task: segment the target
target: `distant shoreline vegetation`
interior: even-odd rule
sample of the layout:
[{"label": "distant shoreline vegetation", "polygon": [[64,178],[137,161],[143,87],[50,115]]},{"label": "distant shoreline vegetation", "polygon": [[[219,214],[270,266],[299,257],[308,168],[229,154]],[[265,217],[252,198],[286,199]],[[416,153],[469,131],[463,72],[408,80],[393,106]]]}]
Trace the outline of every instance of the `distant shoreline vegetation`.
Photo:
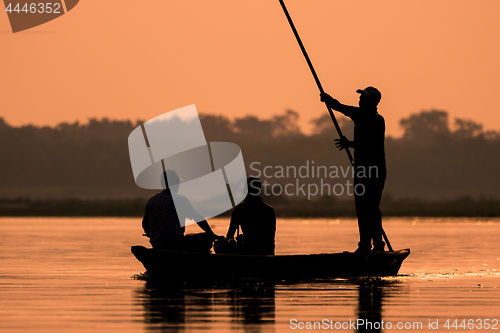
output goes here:
[{"label": "distant shoreline vegetation", "polygon": [[[22,213],[22,209],[2,208],[0,214],[51,214],[110,215],[133,215],[142,210],[147,198],[158,191],[140,189],[134,182],[128,151],[128,136],[141,122],[90,119],[87,123],[62,123],[53,127],[26,126],[16,127],[11,126],[0,118],[0,200],[25,200],[26,213]],[[420,211],[429,216],[433,214],[454,216],[499,215],[492,203],[500,199],[500,132],[484,130],[482,125],[470,120],[456,119],[452,122],[446,111],[430,110],[413,114],[399,121],[404,133],[400,138],[386,137],[385,145],[388,174],[384,192],[386,208],[384,214],[418,215]],[[263,119],[252,116],[243,116],[232,120],[227,117],[201,113],[200,119],[207,142],[232,142],[240,145],[248,176],[262,172],[261,180],[274,195],[265,198],[284,213],[293,216],[320,216],[353,215],[353,199],[346,197],[351,189],[352,170],[345,154],[335,148],[334,141],[338,136],[328,114],[314,120],[311,134],[305,134],[300,130],[298,113],[288,110],[282,114]],[[353,123],[340,116],[338,120],[345,135],[351,139],[353,135]],[[421,204],[410,204],[408,198],[415,198]],[[462,203],[459,198],[471,198],[470,203]],[[321,196],[322,188],[331,192]],[[284,192],[295,193],[291,199]],[[310,201],[298,204],[309,197]],[[137,203],[132,198],[141,198]],[[42,202],[51,207],[44,208]],[[123,207],[128,200],[129,207]],[[310,174],[304,179],[307,170]]]},{"label": "distant shoreline vegetation", "polygon": [[[69,199],[44,200],[28,199],[0,199],[0,217],[42,216],[49,217],[63,216],[68,217],[133,217],[142,218],[144,211],[146,200],[142,198],[135,199],[95,200]],[[462,198],[457,199],[428,202],[417,199],[400,199],[396,200],[382,199],[381,209],[384,216],[413,217],[500,217],[500,200]],[[308,200],[293,200],[269,197],[268,201],[275,209],[277,217],[327,218],[352,217],[356,216],[353,200],[327,200],[323,198],[314,201]],[[229,218],[231,210],[219,216]]]}]

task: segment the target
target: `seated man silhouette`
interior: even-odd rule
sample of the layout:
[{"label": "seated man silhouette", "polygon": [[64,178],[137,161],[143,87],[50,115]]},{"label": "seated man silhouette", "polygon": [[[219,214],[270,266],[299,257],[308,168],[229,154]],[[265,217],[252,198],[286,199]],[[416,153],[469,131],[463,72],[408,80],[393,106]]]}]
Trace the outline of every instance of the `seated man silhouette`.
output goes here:
[{"label": "seated man silhouette", "polygon": [[358,220],[360,240],[356,252],[366,252],[372,249],[373,240],[373,251],[384,251],[385,244],[383,240],[382,215],[379,207],[387,173],[384,143],[385,137],[385,120],[378,112],[378,105],[381,99],[381,93],[375,87],[369,87],[355,91],[360,94],[359,99],[359,107],[344,105],[326,93],[320,94],[321,100],[331,108],[342,113],[354,121],[354,140],[350,141],[345,137],[336,140],[336,145],[340,150],[354,147],[354,159],[355,175],[354,179],[355,193],[355,204]]},{"label": "seated man silhouette", "polygon": [[258,178],[252,177],[247,178],[248,193],[244,201],[235,207],[232,213],[229,227],[226,238],[233,241],[235,232],[241,227],[244,236],[237,240],[243,239],[243,252],[247,254],[274,255],[275,243],[276,219],[274,209],[270,206],[264,203],[262,198],[260,197],[262,184]]},{"label": "seated man silhouette", "polygon": [[[210,227],[203,216],[195,209],[187,197],[177,194],[179,185],[182,181],[175,170],[168,169],[162,173],[162,183],[163,191],[153,196],[148,200],[142,224],[145,234],[150,238],[150,242],[154,249],[200,252],[209,252],[215,239],[220,237],[215,234]],[[198,226],[205,232],[203,233],[188,235],[184,235],[185,229],[180,222],[184,222],[186,218],[198,221]]]}]

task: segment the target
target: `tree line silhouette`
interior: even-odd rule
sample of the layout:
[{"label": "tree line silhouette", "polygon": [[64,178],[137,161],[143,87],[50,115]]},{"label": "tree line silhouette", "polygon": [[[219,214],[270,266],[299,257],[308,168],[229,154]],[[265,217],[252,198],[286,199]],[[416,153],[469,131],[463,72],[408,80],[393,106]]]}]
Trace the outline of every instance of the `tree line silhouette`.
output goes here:
[{"label": "tree line silhouette", "polygon": [[[12,127],[0,117],[0,199],[11,200],[15,198],[109,200],[146,198],[156,192],[138,188],[133,179],[128,153],[127,138],[131,131],[143,121],[121,121],[105,119],[91,119],[86,123],[62,123],[53,127],[26,126]],[[412,114],[399,122],[404,132],[400,138],[386,137],[386,149],[388,172],[384,201],[399,200],[419,200],[423,202],[442,200],[500,200],[500,179],[496,174],[500,167],[500,133],[496,131],[486,131],[481,124],[469,120],[457,118],[452,125],[447,111],[431,110]],[[333,141],[337,136],[328,114],[313,120],[311,134],[304,134],[298,125],[299,115],[296,111],[288,110],[269,119],[261,119],[254,116],[244,116],[232,120],[224,116],[201,113],[200,118],[207,141],[225,141],[237,143],[242,149],[248,175],[255,175],[249,164],[259,161],[261,170],[264,166],[301,166],[313,160],[316,165],[348,167],[347,157],[335,148]],[[343,198],[318,196],[311,202],[303,205],[314,207],[328,206],[332,202]],[[345,135],[352,139],[353,125],[346,119],[340,117],[339,122]],[[268,198],[277,204],[303,199],[281,197]],[[277,183],[284,184],[292,180],[260,177],[271,185]],[[319,183],[319,179],[306,179],[307,183]],[[339,179],[327,179],[334,184]]]}]

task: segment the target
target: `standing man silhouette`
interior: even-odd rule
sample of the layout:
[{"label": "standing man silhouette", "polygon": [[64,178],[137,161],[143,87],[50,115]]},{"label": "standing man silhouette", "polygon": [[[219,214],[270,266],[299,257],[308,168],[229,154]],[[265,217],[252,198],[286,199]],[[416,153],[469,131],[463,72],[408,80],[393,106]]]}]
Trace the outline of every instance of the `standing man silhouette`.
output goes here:
[{"label": "standing man silhouette", "polygon": [[338,149],[354,148],[354,165],[355,169],[354,186],[355,203],[358,221],[360,239],[356,253],[370,252],[373,240],[373,251],[384,251],[385,243],[382,237],[382,215],[379,207],[387,173],[384,142],[385,138],[385,119],[378,113],[377,106],[381,99],[381,93],[375,87],[369,87],[355,91],[360,94],[358,107],[344,105],[326,93],[320,94],[321,101],[326,103],[330,108],[340,112],[352,119],[355,125],[354,130],[354,140],[350,141],[344,136],[335,140]]}]

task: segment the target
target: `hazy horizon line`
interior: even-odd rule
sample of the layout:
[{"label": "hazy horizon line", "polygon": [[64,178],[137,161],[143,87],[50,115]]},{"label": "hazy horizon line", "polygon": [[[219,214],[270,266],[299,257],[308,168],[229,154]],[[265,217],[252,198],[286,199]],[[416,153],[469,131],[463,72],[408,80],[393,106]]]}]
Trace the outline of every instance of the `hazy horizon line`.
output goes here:
[{"label": "hazy horizon line", "polygon": [[[62,120],[55,123],[35,124],[31,122],[27,122],[19,124],[12,124],[2,115],[0,115],[0,119],[7,125],[12,128],[30,127],[31,126],[40,128],[47,127],[55,129],[59,125],[67,124],[72,125],[77,124],[83,126],[90,124],[94,120],[99,121],[107,120],[111,122],[129,122],[132,124],[138,125],[148,121],[138,118],[134,119],[126,118],[113,118],[106,116],[90,116],[85,119],[67,120]],[[234,120],[249,117],[254,117],[261,121],[272,120],[274,117],[285,114],[289,111],[297,112],[298,118],[300,120],[302,114],[290,108],[286,108],[280,113],[273,114],[266,117],[261,117],[255,114],[245,114],[238,116],[230,116],[220,113],[216,113],[200,111],[199,113],[201,117],[209,115],[208,116],[222,117],[227,119],[234,125]],[[454,128],[453,120],[458,119],[469,120],[483,126],[485,132],[489,131],[500,132],[500,128],[487,128],[484,123],[476,121],[471,118],[462,118],[452,115],[449,111],[436,108],[431,108],[429,109],[423,109],[419,111],[412,112],[409,116],[423,112],[437,110],[446,112],[450,118],[450,129]],[[325,115],[311,118],[307,122],[309,126],[305,126],[299,121],[297,123],[300,133],[307,136],[313,134],[314,120],[319,119]],[[398,138],[402,138],[404,134],[404,130],[401,124],[396,134],[386,132],[386,137]],[[338,112],[336,115],[337,120],[342,119],[351,120]],[[399,120],[403,119],[408,117],[401,116]]]}]

